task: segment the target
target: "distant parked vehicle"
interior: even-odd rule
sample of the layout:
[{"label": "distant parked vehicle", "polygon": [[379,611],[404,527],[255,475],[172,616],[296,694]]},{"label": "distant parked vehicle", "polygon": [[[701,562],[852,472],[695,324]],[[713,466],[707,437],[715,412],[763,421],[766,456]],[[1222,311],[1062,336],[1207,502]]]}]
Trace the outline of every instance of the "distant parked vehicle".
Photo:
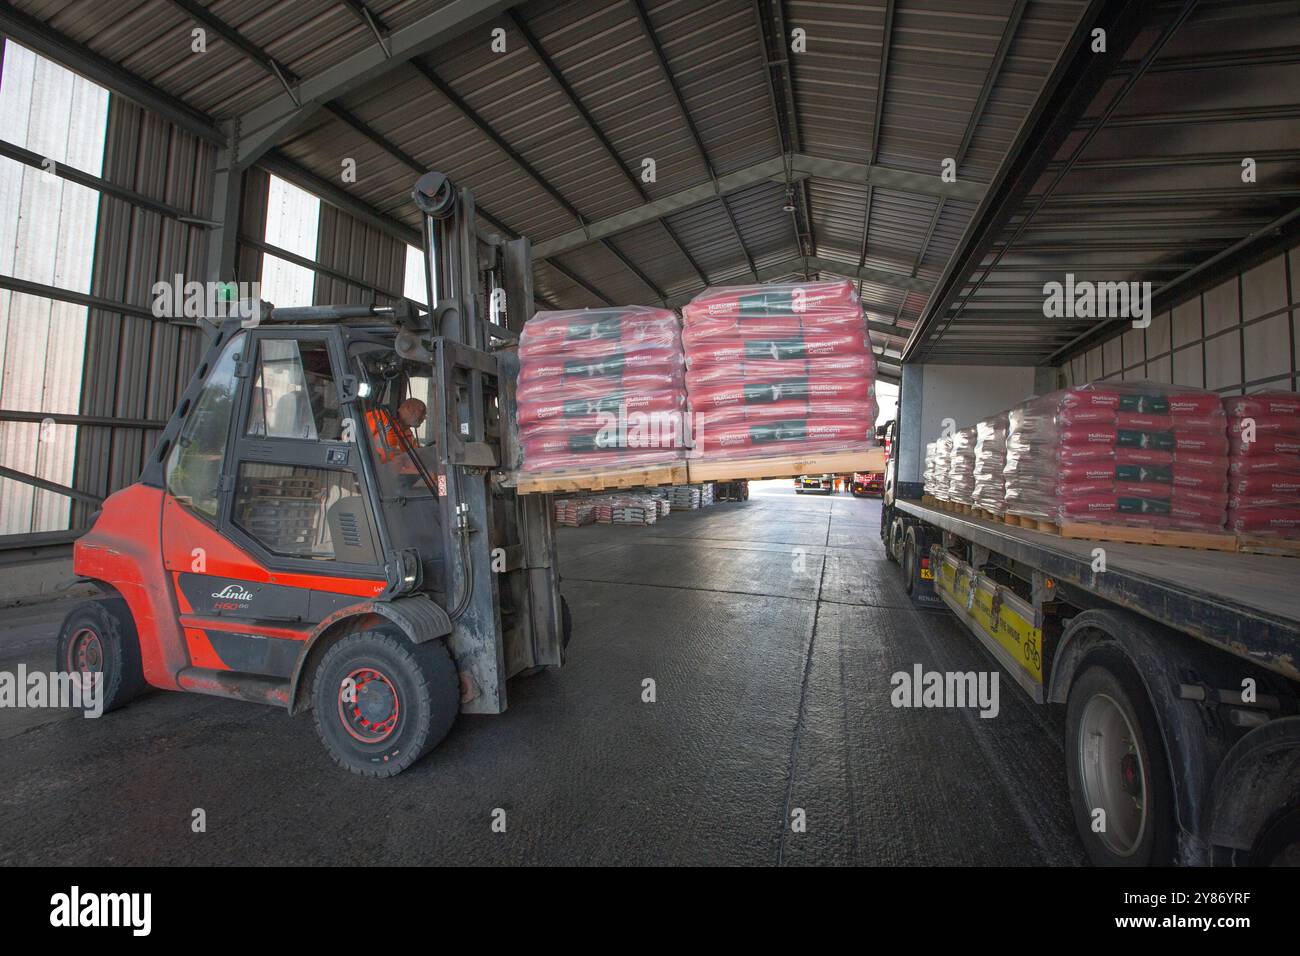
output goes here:
[{"label": "distant parked vehicle", "polygon": [[835,478],[834,474],[824,474],[820,475],[801,475],[794,480],[796,493],[802,495],[805,491],[830,494],[834,492]]},{"label": "distant parked vehicle", "polygon": [[860,473],[854,473],[851,488],[854,497],[883,497],[884,489],[884,473],[876,472]]}]

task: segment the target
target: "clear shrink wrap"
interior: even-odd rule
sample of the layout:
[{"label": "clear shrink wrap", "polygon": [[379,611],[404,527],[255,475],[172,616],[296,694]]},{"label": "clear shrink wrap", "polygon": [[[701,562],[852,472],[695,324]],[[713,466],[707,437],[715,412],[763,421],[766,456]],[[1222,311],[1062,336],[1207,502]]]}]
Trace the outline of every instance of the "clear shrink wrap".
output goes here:
[{"label": "clear shrink wrap", "polygon": [[875,364],[860,303],[852,282],[846,281],[709,288],[683,308],[686,383],[696,457],[719,460],[817,452],[863,451],[873,446],[878,407],[874,395]]},{"label": "clear shrink wrap", "polygon": [[950,487],[950,476],[949,469],[954,441],[952,436],[947,436],[927,446],[927,468],[924,489],[926,493],[939,500],[949,501]]},{"label": "clear shrink wrap", "polygon": [[1008,424],[1008,416],[1003,414],[979,422],[976,428],[974,479],[972,502],[974,506],[990,513],[1000,515],[1005,513],[1006,506],[1003,470],[1005,465]]},{"label": "clear shrink wrap", "polygon": [[525,324],[519,340],[520,371],[516,394],[525,472],[619,469],[671,462],[684,457],[689,432],[685,418],[684,364],[679,323],[672,311],[636,306],[603,309],[539,312]]},{"label": "clear shrink wrap", "polygon": [[1085,521],[1189,531],[1220,531],[1224,527],[1228,502],[1228,451],[1227,420],[1218,396],[1212,392],[1151,382],[1094,383],[1036,397],[1010,410],[1004,474],[1007,512],[1057,522]]},{"label": "clear shrink wrap", "polygon": [[1247,536],[1300,538],[1300,395],[1293,392],[1265,391],[1223,400],[1229,439],[1228,530]]},{"label": "clear shrink wrap", "polygon": [[975,456],[976,428],[973,426],[956,431],[952,438],[952,449],[948,469],[949,486],[947,499],[955,503],[972,506],[975,482]]}]

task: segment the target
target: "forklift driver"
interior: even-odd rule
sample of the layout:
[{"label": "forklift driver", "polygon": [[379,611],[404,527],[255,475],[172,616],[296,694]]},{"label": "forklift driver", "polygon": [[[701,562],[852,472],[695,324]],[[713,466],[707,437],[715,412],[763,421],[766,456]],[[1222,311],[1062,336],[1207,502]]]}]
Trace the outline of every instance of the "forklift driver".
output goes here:
[{"label": "forklift driver", "polygon": [[395,418],[387,408],[379,407],[367,412],[367,420],[376,454],[382,464],[403,457],[403,439],[414,448],[416,444],[415,430],[423,424],[427,415],[427,407],[423,401],[413,398],[407,398],[399,404]]}]

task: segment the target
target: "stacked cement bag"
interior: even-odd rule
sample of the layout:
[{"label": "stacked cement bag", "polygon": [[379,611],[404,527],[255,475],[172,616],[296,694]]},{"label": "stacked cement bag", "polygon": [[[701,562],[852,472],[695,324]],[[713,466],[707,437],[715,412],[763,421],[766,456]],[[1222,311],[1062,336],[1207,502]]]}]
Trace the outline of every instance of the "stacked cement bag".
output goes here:
[{"label": "stacked cement bag", "polygon": [[635,306],[605,309],[540,312],[525,324],[520,340],[520,372],[517,389],[518,411],[525,472],[613,470],[674,461],[684,456],[684,365],[679,325],[671,311]]},{"label": "stacked cement bag", "polygon": [[1224,400],[1230,443],[1228,529],[1243,535],[1300,538],[1300,396],[1292,392],[1268,391]]},{"label": "stacked cement bag", "polygon": [[1225,416],[1218,396],[1211,392],[1147,382],[1093,384],[1051,393],[1029,401],[1010,411],[1005,472],[1007,512],[1055,522],[1088,521],[1177,530],[1222,531],[1226,519],[1228,451]]},{"label": "stacked cement bag", "polygon": [[930,442],[925,447],[925,455],[923,471],[923,494],[935,497],[935,492],[940,482],[940,478],[936,471],[936,458],[938,447],[938,442]]},{"label": "stacked cement bag", "polygon": [[981,421],[976,427],[974,482],[972,501],[974,506],[993,514],[1002,515],[1006,508],[1004,474],[1008,425],[1008,416],[1004,414]]},{"label": "stacked cement bag", "polygon": [[925,483],[925,492],[938,500],[949,501],[950,487],[950,466],[953,450],[953,436],[940,439],[927,448],[927,461]]},{"label": "stacked cement bag", "polygon": [[976,427],[970,427],[957,431],[952,438],[952,447],[948,470],[949,487],[948,492],[948,501],[969,506],[974,505]]},{"label": "stacked cement bag", "polygon": [[869,345],[863,311],[852,282],[847,281],[709,288],[683,308],[688,400],[693,414],[695,457],[720,460],[818,452],[866,450],[873,445],[877,407],[874,396],[875,361]]}]

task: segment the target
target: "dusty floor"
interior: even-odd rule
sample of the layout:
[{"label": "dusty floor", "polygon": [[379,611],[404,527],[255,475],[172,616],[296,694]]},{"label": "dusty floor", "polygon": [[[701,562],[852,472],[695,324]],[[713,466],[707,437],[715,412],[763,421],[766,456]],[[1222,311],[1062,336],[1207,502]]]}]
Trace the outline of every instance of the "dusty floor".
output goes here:
[{"label": "dusty floor", "polygon": [[[986,720],[970,709],[899,709],[890,704],[890,675],[920,662],[926,670],[991,671],[993,662],[946,613],[912,611],[878,540],[879,502],[848,497],[795,496],[785,482],[759,488],[749,502],[673,514],[652,528],[595,526],[561,530],[562,583],[576,622],[569,666],[510,684],[510,710],[499,717],[462,717],[442,747],[397,779],[368,781],[338,771],[320,748],[310,716],[291,718],[270,708],[192,695],[154,693],[99,721],[56,712],[0,710],[0,863],[387,863],[1076,864],[1084,859],[1069,818],[1057,719],[1002,677],[999,716]],[[54,634],[69,602],[0,611],[0,670],[52,666]],[[655,680],[656,703],[641,702],[643,679]],[[194,809],[206,811],[206,833],[191,832]],[[505,809],[506,833],[490,828],[496,808]]]}]

